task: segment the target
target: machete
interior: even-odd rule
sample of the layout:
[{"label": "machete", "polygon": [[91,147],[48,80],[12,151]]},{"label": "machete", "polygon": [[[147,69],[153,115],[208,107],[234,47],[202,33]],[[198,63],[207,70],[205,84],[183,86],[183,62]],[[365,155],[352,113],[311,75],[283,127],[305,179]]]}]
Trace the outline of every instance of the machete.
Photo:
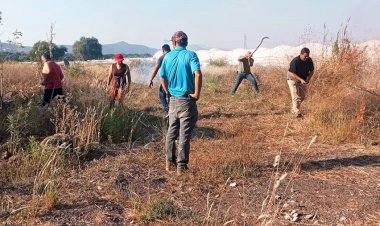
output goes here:
[{"label": "machete", "polygon": [[252,51],[251,56],[253,56],[253,55],[258,49],[262,44],[264,40],[265,39],[269,39],[269,37],[263,37],[261,40],[260,44],[258,45],[254,51]]}]

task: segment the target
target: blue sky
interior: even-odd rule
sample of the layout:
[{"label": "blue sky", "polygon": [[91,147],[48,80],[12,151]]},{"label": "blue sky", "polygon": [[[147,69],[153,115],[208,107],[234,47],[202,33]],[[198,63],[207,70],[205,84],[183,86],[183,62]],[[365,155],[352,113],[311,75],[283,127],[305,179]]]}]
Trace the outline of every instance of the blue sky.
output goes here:
[{"label": "blue sky", "polygon": [[119,0],[106,1],[96,0],[0,0],[0,9],[3,19],[0,29],[0,41],[6,41],[11,33],[17,29],[23,33],[22,41],[24,45],[31,45],[39,40],[46,40],[50,25],[54,22],[56,35],[54,42],[60,44],[72,44],[82,36],[98,38],[100,42],[104,44],[122,41],[159,48],[165,39],[169,39],[176,30],[183,30],[189,35],[189,44],[201,44],[209,47],[230,48],[238,48],[243,47],[243,38],[246,33],[248,47],[253,49],[264,35],[272,38],[264,44],[269,47],[285,44],[294,45],[300,44],[306,40],[321,42],[323,38],[323,25],[326,24],[329,38],[334,37],[341,24],[351,17],[349,29],[351,37],[357,41],[364,41],[374,39],[380,39],[380,0],[212,0],[147,0],[143,1]]}]

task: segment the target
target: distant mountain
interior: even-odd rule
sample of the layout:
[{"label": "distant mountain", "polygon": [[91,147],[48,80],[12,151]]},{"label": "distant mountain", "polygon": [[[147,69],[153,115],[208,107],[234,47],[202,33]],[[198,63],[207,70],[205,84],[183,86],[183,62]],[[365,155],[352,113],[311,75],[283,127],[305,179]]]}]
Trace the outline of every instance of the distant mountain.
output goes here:
[{"label": "distant mountain", "polygon": [[28,53],[31,49],[32,48],[28,46],[18,47],[17,46],[13,44],[5,43],[1,42],[3,43],[0,43],[0,51],[7,52],[24,52]]},{"label": "distant mountain", "polygon": [[[105,54],[114,54],[118,53],[129,54],[154,54],[159,50],[142,45],[134,44],[130,44],[126,42],[116,42],[118,43],[106,44],[102,44],[102,53]],[[23,48],[17,48],[15,45],[6,43],[1,43],[0,50],[6,52],[28,52],[30,51],[32,47],[28,46],[24,46]],[[68,49],[68,53],[72,53],[72,45],[63,45],[64,46]],[[60,43],[56,45],[61,46]]]},{"label": "distant mountain", "polygon": [[187,49],[190,50],[195,51],[204,50],[208,50],[211,48],[202,45],[192,44],[191,44],[187,46]]},{"label": "distant mountain", "polygon": [[126,42],[122,41],[123,42],[112,43],[114,44],[103,44],[102,47],[103,47],[102,52],[104,54],[113,54],[117,53],[132,54],[143,54],[147,53],[149,54],[153,54],[158,51],[158,49],[152,48],[142,45],[134,44],[130,44]]},{"label": "distant mountain", "polygon": [[[109,44],[102,44],[102,52],[104,55],[107,54],[114,54],[118,53],[129,54],[147,54],[145,53],[152,54],[152,55],[158,51],[158,49],[151,48],[143,45],[134,44],[130,44],[126,42],[122,41],[120,42]],[[72,45],[65,45],[63,46],[67,47],[69,53],[72,53]]]}]

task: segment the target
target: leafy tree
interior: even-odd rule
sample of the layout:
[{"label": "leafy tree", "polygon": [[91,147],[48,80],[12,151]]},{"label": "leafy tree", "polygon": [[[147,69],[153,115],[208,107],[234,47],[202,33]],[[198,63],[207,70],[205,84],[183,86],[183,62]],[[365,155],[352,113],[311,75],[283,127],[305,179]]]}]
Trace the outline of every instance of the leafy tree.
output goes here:
[{"label": "leafy tree", "polygon": [[102,46],[95,37],[91,37],[89,38],[85,37],[81,37],[80,40],[76,41],[73,46],[73,54],[76,59],[80,60],[84,60],[101,59],[102,57]]},{"label": "leafy tree", "polygon": [[[44,41],[37,41],[39,42],[35,43],[29,53],[29,56],[30,60],[37,61],[39,61],[42,54],[45,53],[49,53],[49,46],[48,42]],[[53,43],[52,54],[53,52],[53,58],[58,60],[63,59],[64,56],[67,51],[67,48],[64,46],[57,46],[57,45]]]},{"label": "leafy tree", "polygon": [[75,59],[73,54],[71,53],[65,53],[65,56],[64,54],[63,59],[65,59],[69,61],[73,61]]}]

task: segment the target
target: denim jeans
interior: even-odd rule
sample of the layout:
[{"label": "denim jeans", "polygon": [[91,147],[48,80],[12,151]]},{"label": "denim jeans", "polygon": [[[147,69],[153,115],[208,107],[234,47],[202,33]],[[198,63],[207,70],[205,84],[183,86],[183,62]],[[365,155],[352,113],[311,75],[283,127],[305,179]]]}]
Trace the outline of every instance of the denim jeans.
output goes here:
[{"label": "denim jeans", "polygon": [[169,112],[168,99],[166,98],[168,98],[166,93],[163,88],[162,85],[161,85],[159,89],[159,95],[160,101],[164,109],[167,113]]},{"label": "denim jeans", "polygon": [[236,83],[232,89],[232,93],[235,93],[241,83],[243,79],[246,79],[250,81],[253,87],[257,94],[259,91],[259,90],[256,79],[255,78],[253,75],[253,74],[238,73],[236,79]]},{"label": "denim jeans", "polygon": [[[189,97],[170,97],[169,108],[169,123],[168,130],[166,138],[166,163],[175,164],[179,168],[186,168],[189,161],[190,145],[191,135],[194,128],[196,124],[198,116],[198,112],[196,102],[193,98]],[[178,138],[178,156],[176,156],[176,146],[175,142]]]}]

